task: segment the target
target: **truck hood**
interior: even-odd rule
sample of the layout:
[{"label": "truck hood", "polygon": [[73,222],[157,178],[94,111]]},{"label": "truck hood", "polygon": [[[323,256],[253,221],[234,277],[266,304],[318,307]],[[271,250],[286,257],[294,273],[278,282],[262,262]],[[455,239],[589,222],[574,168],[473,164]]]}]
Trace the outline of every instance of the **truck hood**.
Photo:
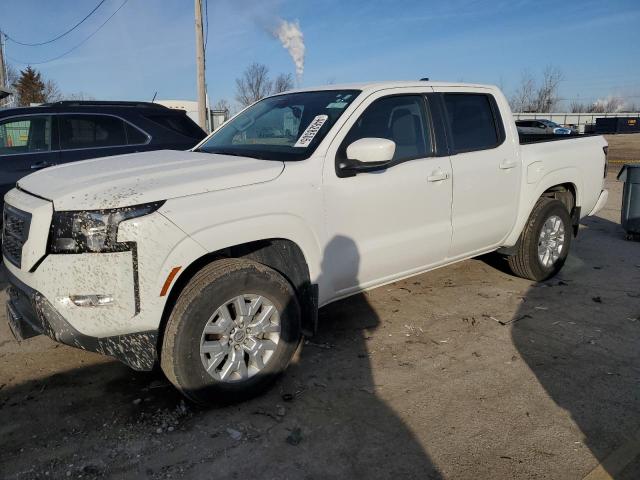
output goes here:
[{"label": "truck hood", "polygon": [[277,178],[284,169],[284,162],[261,160],[251,158],[186,151],[176,151],[164,150],[108,157],[66,164],[45,169],[19,180],[18,187],[28,192],[52,201],[56,210],[89,210],[115,208],[141,204],[185,196],[266,182]]}]

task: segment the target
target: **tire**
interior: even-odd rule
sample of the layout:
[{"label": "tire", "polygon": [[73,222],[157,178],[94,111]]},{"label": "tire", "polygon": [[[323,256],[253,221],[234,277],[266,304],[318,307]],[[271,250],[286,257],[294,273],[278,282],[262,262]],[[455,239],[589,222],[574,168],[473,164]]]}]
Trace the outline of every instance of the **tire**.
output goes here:
[{"label": "tire", "polygon": [[[161,352],[161,367],[170,382],[189,399],[201,405],[226,404],[238,402],[254,397],[268,388],[287,367],[302,338],[300,307],[293,288],[284,277],[274,270],[256,262],[242,259],[222,259],[207,265],[192,278],[180,294],[166,325]],[[245,316],[238,314],[244,308]]]},{"label": "tire", "polygon": [[[508,257],[508,263],[513,273],[520,277],[535,281],[543,281],[552,277],[558,273],[564,265],[570,249],[572,237],[572,224],[570,216],[564,204],[558,200],[543,197],[538,200],[520,237],[516,250],[516,254]],[[547,221],[559,226],[559,223],[549,219],[560,219],[563,235],[557,234],[558,241],[562,240],[562,246],[556,259],[553,254],[542,260],[538,254],[545,250],[541,233]]]}]

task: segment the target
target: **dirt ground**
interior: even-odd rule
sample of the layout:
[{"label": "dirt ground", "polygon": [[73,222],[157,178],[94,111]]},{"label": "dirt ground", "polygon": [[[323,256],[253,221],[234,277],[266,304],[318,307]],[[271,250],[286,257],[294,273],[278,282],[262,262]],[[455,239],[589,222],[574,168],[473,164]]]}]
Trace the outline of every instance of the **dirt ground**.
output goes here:
[{"label": "dirt ground", "polygon": [[640,133],[633,134],[604,135],[609,144],[609,158],[613,165],[614,164],[635,163],[640,162]]},{"label": "dirt ground", "polygon": [[137,373],[108,358],[56,344],[41,336],[19,344],[10,336],[3,311],[0,315],[0,478],[109,478],[116,479],[212,478],[321,479],[329,478],[566,479],[640,479],[640,313],[640,243],[626,242],[619,224],[621,187],[610,174],[611,197],[605,211],[585,221],[560,276],[540,285],[510,276],[501,259],[491,255],[461,263],[368,292],[322,309],[319,334],[306,344],[294,364],[270,392],[254,400],[235,406],[204,410],[184,402],[158,373]]}]

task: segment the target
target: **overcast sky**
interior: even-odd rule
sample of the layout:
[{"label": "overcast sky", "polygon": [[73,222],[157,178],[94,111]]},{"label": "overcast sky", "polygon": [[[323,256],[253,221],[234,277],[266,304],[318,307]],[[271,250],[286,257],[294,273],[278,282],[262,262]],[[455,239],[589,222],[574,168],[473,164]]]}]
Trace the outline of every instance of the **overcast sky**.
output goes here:
[{"label": "overcast sky", "polygon": [[[212,103],[221,97],[233,100],[236,78],[252,61],[267,64],[273,75],[282,72],[295,74],[294,64],[286,51],[268,31],[280,18],[290,21],[298,20],[305,39],[306,55],[302,86],[361,81],[422,78],[501,84],[509,94],[517,85],[524,68],[539,74],[547,64],[555,65],[564,72],[561,96],[590,101],[613,94],[625,96],[631,102],[640,103],[640,55],[638,48],[640,25],[640,0],[332,0],[299,1],[273,0],[209,0],[208,14],[207,83]],[[60,55],[84,40],[121,5],[124,0],[107,0],[92,17],[71,34],[52,44],[32,48],[7,42],[6,51],[10,64],[23,69],[23,62],[32,62],[46,77],[56,80],[63,92],[85,92],[98,99],[125,99],[150,100],[157,90],[159,99],[196,99],[193,0],[130,0],[100,31],[65,58],[39,65],[35,63]],[[16,39],[25,42],[45,41],[59,34],[84,17],[99,0],[1,0],[0,28]]]}]

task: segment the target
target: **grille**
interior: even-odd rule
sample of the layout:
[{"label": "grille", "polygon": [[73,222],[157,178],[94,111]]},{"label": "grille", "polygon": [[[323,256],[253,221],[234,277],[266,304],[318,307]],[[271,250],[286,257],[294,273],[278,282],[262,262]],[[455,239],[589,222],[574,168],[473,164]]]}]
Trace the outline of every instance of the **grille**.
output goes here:
[{"label": "grille", "polygon": [[22,253],[22,248],[27,239],[28,239],[31,219],[31,214],[20,210],[5,203],[3,215],[2,250],[4,255],[7,260],[19,268],[21,267]]}]

